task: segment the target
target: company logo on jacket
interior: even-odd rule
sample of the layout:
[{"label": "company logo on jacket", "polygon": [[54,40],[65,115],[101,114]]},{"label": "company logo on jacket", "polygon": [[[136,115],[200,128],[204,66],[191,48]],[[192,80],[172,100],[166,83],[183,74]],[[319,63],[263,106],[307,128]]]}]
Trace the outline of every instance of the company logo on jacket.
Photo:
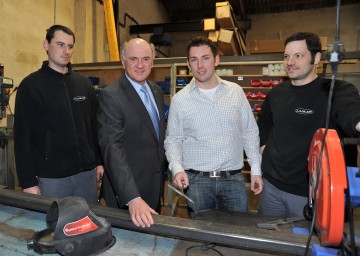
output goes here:
[{"label": "company logo on jacket", "polygon": [[75,101],[85,101],[86,100],[86,96],[76,96],[72,99]]},{"label": "company logo on jacket", "polygon": [[309,115],[314,114],[314,111],[310,109],[298,108],[299,109],[295,109],[295,113],[303,115]]}]

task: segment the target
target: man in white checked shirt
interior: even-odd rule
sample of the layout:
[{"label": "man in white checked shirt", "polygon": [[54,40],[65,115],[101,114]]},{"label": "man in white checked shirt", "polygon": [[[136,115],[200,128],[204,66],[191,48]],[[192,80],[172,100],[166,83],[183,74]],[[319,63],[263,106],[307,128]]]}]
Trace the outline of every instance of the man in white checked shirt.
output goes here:
[{"label": "man in white checked shirt", "polygon": [[170,108],[165,143],[165,149],[170,169],[174,177],[173,182],[175,186],[187,188],[186,193],[195,203],[188,202],[189,216],[193,219],[198,212],[214,209],[237,212],[246,212],[248,208],[247,194],[244,180],[241,170],[244,165],[243,155],[245,150],[251,169],[251,189],[256,195],[262,191],[263,185],[260,166],[261,162],[261,156],[259,152],[259,134],[257,125],[249,103],[241,87],[234,83],[223,80],[215,74],[215,67],[220,63],[216,45],[208,39],[203,37],[197,37],[190,41],[187,48],[187,57],[188,67],[192,70],[194,77],[188,85],[173,97]]}]

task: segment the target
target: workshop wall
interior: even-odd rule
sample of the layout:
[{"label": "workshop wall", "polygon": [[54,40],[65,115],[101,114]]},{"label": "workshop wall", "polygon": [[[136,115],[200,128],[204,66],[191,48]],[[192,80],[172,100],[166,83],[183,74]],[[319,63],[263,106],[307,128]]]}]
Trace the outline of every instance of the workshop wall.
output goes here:
[{"label": "workshop wall", "polygon": [[[250,16],[252,26],[247,35],[247,45],[250,45],[250,40],[261,40],[265,39],[269,40],[274,39],[285,39],[295,32],[302,31],[308,31],[316,33],[320,36],[328,37],[328,42],[333,41],[335,36],[336,28],[335,24],[336,20],[336,9],[335,7],[312,10],[291,12],[261,15],[254,15]],[[340,7],[340,39],[344,44],[347,51],[356,51],[360,49],[360,44],[359,40],[360,34],[360,3],[358,4],[344,5]]]},{"label": "workshop wall", "polygon": [[[14,79],[14,85],[18,86],[21,81],[24,77],[40,68],[42,61],[47,59],[46,53],[42,46],[47,28],[54,24],[61,24],[70,27],[75,32],[76,40],[72,63],[80,63],[103,62],[109,61],[109,52],[107,42],[103,5],[94,0],[34,0],[30,1],[16,0],[0,0],[0,15],[1,19],[0,28],[2,35],[0,38],[0,44],[2,48],[0,52],[0,61],[5,67],[5,76]],[[130,1],[122,0],[118,2],[120,7],[119,18],[120,23],[123,23],[124,13],[126,12],[136,20],[139,24],[160,23],[167,22],[167,16],[157,0],[134,0]],[[137,24],[127,18],[125,29],[119,26],[120,31],[119,42],[122,43],[132,37],[128,34],[128,25]],[[10,99],[10,108],[14,113],[15,92]],[[8,126],[4,117],[0,122],[0,127]],[[148,39],[150,35],[142,35],[143,39]]]},{"label": "workshop wall", "polygon": [[101,5],[98,1],[92,0],[73,0],[73,4],[74,14],[71,18],[74,24],[73,28],[76,38],[76,42],[72,59],[72,63],[83,63],[100,62],[109,61],[109,54],[105,24],[104,11],[103,5]]},{"label": "workshop wall", "polygon": [[[157,0],[145,0],[147,1],[139,0],[119,0],[119,21],[122,25],[119,26],[119,30],[120,44],[132,38],[137,37],[137,35],[129,35],[129,26],[133,25],[142,24],[151,24],[164,23],[168,22],[167,14],[162,4]],[[150,34],[139,35],[145,40],[149,40]],[[128,15],[125,19],[125,12]],[[121,26],[125,24],[125,27]]]},{"label": "workshop wall", "polygon": [[[55,22],[62,22],[65,26],[74,27],[74,8],[73,4],[74,0],[68,0],[58,1],[55,6],[56,1],[42,0],[25,1],[19,0],[14,0],[10,1],[4,0],[0,0],[0,15],[1,19],[0,28],[1,33],[0,42],[1,47],[0,56],[0,61],[5,67],[5,76],[14,79],[14,85],[17,86],[23,77],[39,68],[41,64],[42,60],[46,58],[46,53],[42,46],[42,42],[45,37],[46,29]],[[15,94],[10,97],[10,107],[14,111],[13,105]],[[4,126],[5,118],[0,121],[0,126]]]},{"label": "workshop wall", "polygon": [[[75,49],[72,61],[74,63],[108,61],[108,54],[105,50],[107,46],[106,39],[106,34],[103,7],[97,1],[87,0],[34,0],[30,1],[14,0],[10,1],[6,0],[0,0],[0,15],[1,19],[0,28],[1,33],[0,42],[2,49],[0,52],[0,61],[5,67],[5,76],[14,79],[14,88],[18,85],[24,77],[40,68],[43,60],[47,59],[46,53],[41,44],[45,38],[46,29],[54,24],[61,24],[69,27],[74,30],[76,37]],[[10,108],[14,113],[14,104],[16,93],[10,97]],[[0,127],[8,126],[4,117],[0,122]]]},{"label": "workshop wall", "polygon": [[[314,10],[298,11],[273,14],[251,15],[248,17],[251,21],[251,28],[247,32],[246,38],[247,46],[247,54],[249,54],[250,41],[267,39],[266,40],[284,39],[293,33],[299,31],[309,31],[328,37],[328,42],[333,41],[335,33],[336,7],[324,8]],[[341,6],[340,21],[340,35],[347,51],[358,51],[360,48],[360,15],[360,4],[354,4]],[[208,35],[204,32],[200,31],[198,32],[189,32],[173,33],[173,44],[170,50],[171,57],[185,56],[185,46],[188,40],[197,35]]]},{"label": "workshop wall", "polygon": [[[252,27],[247,34],[247,46],[249,46],[251,41],[256,40],[265,40],[285,39],[293,33],[300,31],[308,31],[316,33],[322,37],[327,37],[328,44],[333,42],[336,32],[336,7],[312,10],[291,12],[274,14],[258,15],[253,15],[249,17],[252,23]],[[346,5],[340,6],[340,39],[344,44],[345,52],[360,51],[360,3],[357,4]],[[360,90],[360,77],[359,73],[360,67],[360,62],[339,65],[337,78],[345,80],[354,84]],[[331,75],[331,69],[329,65],[326,72]]]}]

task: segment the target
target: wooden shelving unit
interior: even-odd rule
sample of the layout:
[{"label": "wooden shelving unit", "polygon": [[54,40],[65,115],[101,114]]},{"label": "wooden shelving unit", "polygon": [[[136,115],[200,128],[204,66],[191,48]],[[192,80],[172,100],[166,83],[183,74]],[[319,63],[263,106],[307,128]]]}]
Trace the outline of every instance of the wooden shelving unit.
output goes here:
[{"label": "wooden shelving unit", "polygon": [[[255,93],[259,92],[266,93],[271,90],[272,86],[262,87],[264,86],[255,87],[251,85],[251,80],[268,80],[272,79],[277,80],[285,80],[287,76],[283,75],[268,75],[263,73],[263,69],[269,67],[269,65],[279,65],[283,62],[278,60],[276,61],[255,61],[251,62],[247,61],[239,61],[221,62],[216,68],[216,73],[223,79],[236,83],[241,86],[245,93]],[[171,94],[173,95],[180,90],[189,83],[193,76],[190,74],[186,64],[184,63],[174,63],[173,74]],[[249,102],[253,109],[255,104],[257,108],[261,105],[264,99],[259,98],[255,99],[248,98]]]},{"label": "wooden shelving unit", "polygon": [[[105,86],[114,82],[119,79],[120,76],[124,74],[124,69],[121,62],[112,62],[110,63],[102,63],[80,64],[74,64],[73,69],[80,74],[86,77],[95,77],[99,79],[99,86]],[[154,64],[154,65],[148,79],[154,82],[158,82],[163,81],[167,77],[171,79],[172,68],[172,64]],[[171,99],[170,93],[164,93],[164,103],[168,105],[170,104],[170,97]]]}]

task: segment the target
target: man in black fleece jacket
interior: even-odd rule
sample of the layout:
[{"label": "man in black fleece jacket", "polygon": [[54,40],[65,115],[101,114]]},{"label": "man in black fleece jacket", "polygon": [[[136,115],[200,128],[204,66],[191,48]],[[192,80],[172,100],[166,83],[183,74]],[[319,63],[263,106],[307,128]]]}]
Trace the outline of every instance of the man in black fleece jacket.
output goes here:
[{"label": "man in black fleece jacket", "polygon": [[70,62],[75,41],[75,35],[69,28],[59,25],[54,25],[48,29],[43,45],[48,55],[48,61],[44,61],[41,69],[29,75],[20,83],[15,104],[14,135],[16,167],[19,180],[24,192],[58,198],[69,196],[79,196],[85,198],[88,203],[97,204],[97,180],[101,179],[104,171],[101,164],[97,141],[96,117],[97,103],[96,96],[89,80],[72,71]]},{"label": "man in black fleece jacket", "polygon": [[[303,218],[303,209],[308,201],[309,189],[308,172],[307,167],[308,163],[307,159],[309,152],[311,141],[317,129],[325,127],[327,106],[331,80],[319,77],[316,73],[316,67],[320,61],[321,55],[321,43],[319,37],[313,33],[299,32],[286,39],[285,43],[284,64],[286,68],[289,80],[275,87],[268,93],[261,110],[258,121],[260,136],[260,150],[263,154],[262,161],[262,167],[264,182],[264,189],[260,197],[259,213],[263,215],[288,217],[297,216]],[[353,85],[344,81],[336,81],[333,96],[329,129],[336,129],[341,137],[358,137],[360,130],[360,97],[357,88]]]}]

